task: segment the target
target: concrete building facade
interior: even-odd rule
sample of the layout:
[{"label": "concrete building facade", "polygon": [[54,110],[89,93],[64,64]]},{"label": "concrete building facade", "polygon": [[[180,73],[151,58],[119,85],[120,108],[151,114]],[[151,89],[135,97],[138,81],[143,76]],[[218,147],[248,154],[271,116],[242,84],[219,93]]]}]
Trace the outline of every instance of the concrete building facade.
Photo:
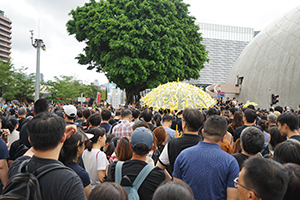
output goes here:
[{"label": "concrete building facade", "polygon": [[11,27],[12,21],[10,20],[4,16],[4,11],[1,11],[0,9],[0,60],[7,61],[5,60],[12,58],[10,57],[11,51],[11,32],[12,34],[11,30],[12,26]]}]

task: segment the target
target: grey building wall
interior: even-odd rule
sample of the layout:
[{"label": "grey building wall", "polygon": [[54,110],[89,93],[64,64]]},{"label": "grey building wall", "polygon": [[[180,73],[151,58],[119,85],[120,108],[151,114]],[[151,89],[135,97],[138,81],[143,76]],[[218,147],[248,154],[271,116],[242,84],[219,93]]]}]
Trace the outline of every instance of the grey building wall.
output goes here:
[{"label": "grey building wall", "polygon": [[209,62],[204,64],[205,68],[200,71],[200,78],[196,80],[192,79],[186,82],[191,84],[200,85],[209,85],[219,83],[225,83],[228,75],[232,67],[245,47],[246,47],[249,42],[247,41],[238,41],[221,39],[209,38],[203,38],[202,44],[204,44],[209,52],[208,54]]}]

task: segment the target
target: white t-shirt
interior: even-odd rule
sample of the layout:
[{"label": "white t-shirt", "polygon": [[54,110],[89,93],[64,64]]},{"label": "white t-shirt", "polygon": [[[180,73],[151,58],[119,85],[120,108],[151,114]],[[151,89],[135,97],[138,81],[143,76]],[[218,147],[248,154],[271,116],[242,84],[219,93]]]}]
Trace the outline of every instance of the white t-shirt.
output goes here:
[{"label": "white t-shirt", "polygon": [[98,177],[98,171],[103,170],[105,170],[107,165],[109,164],[107,158],[106,159],[106,154],[98,149],[93,149],[90,151],[86,150],[84,150],[82,157],[84,165],[86,170],[89,174],[91,182],[91,187],[92,189],[101,183]]},{"label": "white t-shirt", "polygon": [[15,131],[12,131],[10,135],[7,136],[7,140],[9,144],[8,150],[10,150],[10,148],[13,142],[19,139],[19,131],[13,130]]}]

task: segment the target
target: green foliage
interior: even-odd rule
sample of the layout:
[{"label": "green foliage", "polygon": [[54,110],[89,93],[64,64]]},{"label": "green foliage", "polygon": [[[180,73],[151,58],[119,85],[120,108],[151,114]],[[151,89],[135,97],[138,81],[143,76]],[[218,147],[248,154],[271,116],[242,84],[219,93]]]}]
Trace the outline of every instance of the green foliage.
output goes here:
[{"label": "green foliage", "polygon": [[[82,92],[85,98],[96,98],[97,94],[97,92],[104,93],[106,93],[104,91],[100,90],[97,86],[93,85],[85,85],[83,84],[73,76],[61,76],[59,77],[55,76],[53,81],[48,81],[46,84],[48,89],[53,95],[53,100],[56,102],[77,101],[77,97],[80,97]],[[67,98],[68,99],[71,98],[71,100],[66,100]],[[103,97],[106,98],[106,96]]]},{"label": "green foliage", "polygon": [[9,62],[9,61],[5,63],[1,62],[0,65],[0,86],[2,86],[2,97],[7,100],[11,100],[15,99],[20,100],[27,98],[32,98],[34,91],[34,82],[35,78],[34,74],[25,75],[28,68],[24,67],[17,69]]},{"label": "green foliage", "polygon": [[188,5],[181,0],[101,0],[98,2],[92,0],[81,7],[78,7],[70,12],[72,19],[67,22],[67,29],[70,35],[74,35],[79,42],[85,42],[84,54],[80,54],[77,58],[79,63],[83,65],[89,65],[88,69],[92,69],[96,68],[96,72],[104,72],[109,80],[115,83],[119,87],[126,90],[127,95],[130,94],[136,95],[145,89],[157,87],[160,84],[172,81],[188,79],[192,78],[197,79],[204,63],[208,61],[205,46],[200,43],[202,39],[199,28],[195,23],[195,17],[189,16]]}]

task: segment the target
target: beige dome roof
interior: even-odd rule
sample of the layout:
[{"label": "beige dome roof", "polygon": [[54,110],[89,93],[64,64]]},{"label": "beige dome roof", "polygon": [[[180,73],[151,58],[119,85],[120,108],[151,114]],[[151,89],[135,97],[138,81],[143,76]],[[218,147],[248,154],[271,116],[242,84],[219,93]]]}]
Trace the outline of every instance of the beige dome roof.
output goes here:
[{"label": "beige dome roof", "polygon": [[268,108],[269,106],[270,95],[269,90],[270,89],[272,93],[279,95],[279,103],[275,105],[287,106],[286,105],[296,109],[300,103],[300,6],[274,21],[256,36],[247,46],[243,51],[231,70],[227,79],[227,83],[233,84],[237,83],[237,75],[244,77],[241,88],[241,92],[237,97],[239,102],[253,101],[258,103],[260,108]]}]

